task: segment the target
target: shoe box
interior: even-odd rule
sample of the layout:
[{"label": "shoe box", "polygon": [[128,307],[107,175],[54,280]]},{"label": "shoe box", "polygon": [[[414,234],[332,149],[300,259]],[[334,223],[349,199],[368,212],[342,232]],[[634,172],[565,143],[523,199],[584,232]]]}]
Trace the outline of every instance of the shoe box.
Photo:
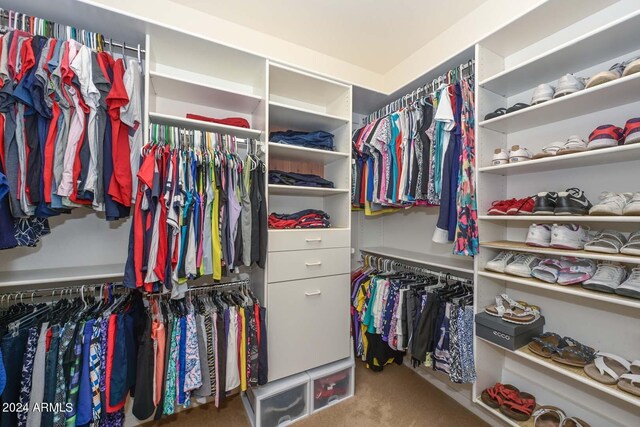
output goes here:
[{"label": "shoe box", "polygon": [[533,338],[542,334],[545,321],[544,316],[540,316],[537,320],[530,324],[516,324],[505,321],[498,317],[482,312],[475,315],[476,331],[477,336],[507,349],[514,351],[528,344]]}]

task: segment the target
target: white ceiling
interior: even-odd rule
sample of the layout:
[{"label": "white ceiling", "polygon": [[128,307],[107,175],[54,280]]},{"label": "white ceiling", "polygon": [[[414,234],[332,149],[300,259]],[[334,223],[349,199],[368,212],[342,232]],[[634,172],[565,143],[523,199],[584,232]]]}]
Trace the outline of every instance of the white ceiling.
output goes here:
[{"label": "white ceiling", "polygon": [[216,0],[170,0],[188,7],[268,34],[343,60],[378,73],[385,73],[460,19],[488,0],[458,0],[454,1],[432,0]]}]

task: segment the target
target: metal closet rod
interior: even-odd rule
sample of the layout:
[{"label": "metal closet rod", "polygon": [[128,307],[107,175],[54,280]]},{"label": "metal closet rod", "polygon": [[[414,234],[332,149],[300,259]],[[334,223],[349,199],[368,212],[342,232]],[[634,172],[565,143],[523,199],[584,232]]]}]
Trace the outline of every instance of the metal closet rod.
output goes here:
[{"label": "metal closet rod", "polygon": [[[365,261],[365,264],[371,265],[371,263],[366,261],[367,258],[371,259],[378,270],[389,270],[389,266],[392,269],[403,269],[414,273],[430,275],[440,278],[454,280],[473,285],[473,279],[461,277],[440,271],[436,271],[423,267],[419,267],[406,264],[390,257],[366,253],[361,255]],[[380,266],[380,261],[388,261],[389,265],[388,268],[386,265]]]},{"label": "metal closet rod", "polygon": [[54,297],[59,297],[75,293],[79,294],[84,289],[89,289],[94,292],[99,287],[106,287],[108,286],[116,288],[116,290],[123,290],[128,289],[118,282],[108,282],[106,283],[75,285],[63,285],[56,287],[33,289],[27,289],[0,293],[0,303],[15,301],[23,301],[23,297],[27,297],[30,299],[33,297],[43,297],[47,296]]},{"label": "metal closet rod", "polygon": [[84,31],[90,34],[95,34],[102,37],[102,43],[109,45],[113,48],[119,48],[142,54],[146,54],[146,49],[141,49],[139,43],[131,47],[131,44],[127,46],[126,42],[121,43],[113,40],[112,38],[106,39],[102,34],[85,30],[62,24],[57,24],[56,22],[30,16],[22,13],[0,9],[0,23],[4,24],[6,19],[7,26],[12,29],[21,29],[25,31],[31,30],[25,26],[32,24],[31,23],[32,18],[40,20],[49,25],[58,25],[62,28],[70,28],[76,31],[77,34],[81,34]]},{"label": "metal closet rod", "polygon": [[246,279],[241,280],[223,283],[203,284],[202,285],[190,286],[187,292],[192,292],[204,290],[215,290],[241,286],[247,286],[250,284],[250,280]]}]

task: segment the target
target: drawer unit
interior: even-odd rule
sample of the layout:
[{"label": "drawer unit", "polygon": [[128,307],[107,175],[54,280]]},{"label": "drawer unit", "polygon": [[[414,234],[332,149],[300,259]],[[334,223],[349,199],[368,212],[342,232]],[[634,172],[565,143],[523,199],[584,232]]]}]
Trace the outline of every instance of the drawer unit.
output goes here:
[{"label": "drawer unit", "polygon": [[269,252],[274,252],[300,250],[350,247],[350,231],[347,229],[302,229],[298,230],[269,230],[269,243],[268,248]]},{"label": "drawer unit", "polygon": [[306,372],[277,381],[271,382],[263,386],[254,388],[248,388],[246,392],[241,395],[245,409],[253,427],[273,427],[287,425],[309,415],[309,377]]},{"label": "drawer unit", "polygon": [[349,305],[350,289],[350,274],[344,274],[335,276],[267,284],[268,299],[269,381],[281,378],[348,357],[350,353]]},{"label": "drawer unit", "polygon": [[310,401],[310,412],[313,413],[342,401],[354,395],[355,381],[355,366],[353,358],[349,358],[334,363],[307,371],[310,377],[309,389]]},{"label": "drawer unit", "polygon": [[350,248],[346,247],[344,248],[322,249],[302,251],[294,251],[272,252],[268,254],[268,282],[270,283],[341,274],[350,272]]}]

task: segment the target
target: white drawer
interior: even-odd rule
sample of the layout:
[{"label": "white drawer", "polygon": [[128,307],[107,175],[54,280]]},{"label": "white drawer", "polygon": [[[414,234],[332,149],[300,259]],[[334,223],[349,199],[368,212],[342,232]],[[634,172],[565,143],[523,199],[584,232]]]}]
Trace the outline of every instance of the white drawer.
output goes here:
[{"label": "white drawer", "polygon": [[350,356],[349,300],[350,294],[350,274],[335,276],[268,284],[268,299],[269,381],[281,378],[345,358]]},{"label": "white drawer", "polygon": [[350,247],[350,230],[346,229],[306,229],[304,230],[269,230],[268,251],[272,252],[313,249],[320,249],[342,247]]},{"label": "white drawer", "polygon": [[349,398],[353,396],[354,392],[354,380],[355,368],[354,359],[350,358],[311,370],[307,372],[311,379],[309,386],[310,399],[311,405],[310,411],[313,413]]},{"label": "white drawer", "polygon": [[335,248],[333,249],[324,249],[300,251],[295,251],[273,252],[268,254],[268,283],[340,274],[346,273],[350,273],[350,248]]},{"label": "white drawer", "polygon": [[253,427],[272,427],[288,425],[293,422],[305,417],[309,414],[309,376],[305,372],[278,381],[270,382],[265,385],[253,388],[249,387],[242,398],[249,419]]}]

